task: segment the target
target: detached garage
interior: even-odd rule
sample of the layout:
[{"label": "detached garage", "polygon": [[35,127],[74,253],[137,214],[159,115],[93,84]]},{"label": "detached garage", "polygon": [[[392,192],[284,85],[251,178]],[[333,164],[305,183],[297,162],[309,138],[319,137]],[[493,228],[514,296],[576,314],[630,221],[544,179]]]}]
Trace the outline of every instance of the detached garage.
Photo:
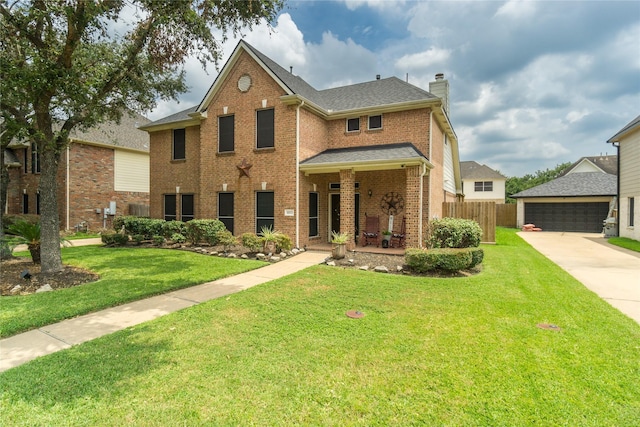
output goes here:
[{"label": "detached garage", "polygon": [[614,203],[617,192],[617,176],[599,172],[577,172],[566,175],[544,184],[510,196],[517,199],[518,210],[518,226],[531,223],[545,231],[554,231],[600,233],[603,229],[603,221],[609,216],[609,212]]}]

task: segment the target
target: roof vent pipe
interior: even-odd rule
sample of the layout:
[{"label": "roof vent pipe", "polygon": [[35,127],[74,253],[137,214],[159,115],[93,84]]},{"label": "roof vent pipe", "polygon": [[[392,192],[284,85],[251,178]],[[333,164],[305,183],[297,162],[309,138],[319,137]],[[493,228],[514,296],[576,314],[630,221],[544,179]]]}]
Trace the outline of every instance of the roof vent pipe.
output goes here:
[{"label": "roof vent pipe", "polygon": [[442,73],[437,73],[435,76],[435,80],[443,80],[444,78],[444,74]]},{"label": "roof vent pipe", "polygon": [[292,75],[293,66],[290,66],[290,72]]},{"label": "roof vent pipe", "polygon": [[377,74],[376,76],[376,80],[380,80],[381,77],[380,74]]}]

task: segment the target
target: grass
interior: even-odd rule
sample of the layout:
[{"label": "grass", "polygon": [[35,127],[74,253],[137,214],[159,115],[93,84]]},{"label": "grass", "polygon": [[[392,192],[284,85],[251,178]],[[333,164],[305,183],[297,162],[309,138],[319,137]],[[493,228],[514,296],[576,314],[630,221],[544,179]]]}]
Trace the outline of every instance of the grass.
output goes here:
[{"label": "grass", "polygon": [[[181,425],[372,425],[521,426],[535,425],[572,426],[636,426],[640,420],[640,325],[618,312],[521,240],[513,230],[498,230],[497,245],[487,245],[483,273],[467,278],[429,278],[407,277],[318,266],[221,299],[214,300],[37,360],[0,374],[3,425],[140,426]],[[344,312],[353,309],[366,313],[362,319],[348,319]],[[562,328],[557,331],[538,329],[537,323],[554,323]]]},{"label": "grass", "polygon": [[100,246],[62,247],[63,260],[65,264],[81,267],[100,274],[100,281],[50,292],[22,296],[2,297],[2,310],[0,310],[0,337],[6,337],[21,332],[105,308],[232,275],[253,269],[266,264],[258,261],[210,257],[185,251],[174,251],[149,248],[108,248]]},{"label": "grass", "polygon": [[622,237],[610,237],[607,241],[612,244],[617,246],[631,250],[636,252],[640,252],[640,241],[628,238]]},{"label": "grass", "polygon": [[92,238],[97,238],[101,237],[101,234],[97,232],[75,232],[67,234],[66,234],[62,237],[66,240],[76,240]]}]

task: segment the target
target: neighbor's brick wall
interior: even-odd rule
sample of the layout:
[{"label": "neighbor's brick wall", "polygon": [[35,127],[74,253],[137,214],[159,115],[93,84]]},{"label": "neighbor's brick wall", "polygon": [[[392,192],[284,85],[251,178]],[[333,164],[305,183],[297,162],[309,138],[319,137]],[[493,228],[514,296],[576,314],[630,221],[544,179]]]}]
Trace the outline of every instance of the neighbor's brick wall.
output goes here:
[{"label": "neighbor's brick wall", "polygon": [[[58,212],[61,229],[72,229],[82,221],[86,221],[91,229],[96,230],[103,227],[103,215],[94,213],[96,209],[103,209],[109,206],[110,201],[116,201],[117,215],[128,214],[128,207],[129,203],[138,204],[149,204],[149,194],[136,192],[118,192],[114,190],[114,150],[86,144],[72,143],[69,149],[69,220],[67,225],[67,150],[62,153],[57,175],[57,182]],[[12,214],[22,213],[22,201],[23,189],[29,196],[29,214],[36,214],[37,192],[41,174],[31,174],[31,148],[26,148],[28,173],[24,173],[24,165],[19,168],[9,169],[11,173],[8,192],[8,212]],[[16,150],[20,161],[24,161],[24,150]],[[107,227],[111,227],[112,215],[107,218]]]}]

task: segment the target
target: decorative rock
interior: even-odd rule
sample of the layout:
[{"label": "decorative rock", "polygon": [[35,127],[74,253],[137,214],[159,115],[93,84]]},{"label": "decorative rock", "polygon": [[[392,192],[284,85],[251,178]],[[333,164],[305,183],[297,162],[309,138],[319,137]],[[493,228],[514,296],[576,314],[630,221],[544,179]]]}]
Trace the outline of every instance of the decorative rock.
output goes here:
[{"label": "decorative rock", "polygon": [[193,251],[202,251],[202,248],[200,247],[197,247],[193,248]]},{"label": "decorative rock", "polygon": [[348,261],[347,261],[350,265],[354,265],[355,263],[354,259],[348,259]]},{"label": "decorative rock", "polygon": [[365,271],[369,270],[369,266],[367,265],[363,265],[365,266],[360,266],[359,269]]},{"label": "decorative rock", "polygon": [[11,294],[16,294],[20,292],[22,288],[22,286],[20,285],[15,285],[10,291]]},{"label": "decorative rock", "polygon": [[270,256],[270,261],[275,262],[277,262],[281,260],[281,258],[277,256],[272,256],[271,258]]},{"label": "decorative rock", "polygon": [[279,256],[283,259],[287,257],[287,254],[285,252],[281,252]]},{"label": "decorative rock", "polygon": [[396,265],[396,270],[397,272],[401,272],[403,271],[403,267],[399,265],[397,267]]},{"label": "decorative rock", "polygon": [[237,255],[234,253],[229,253],[227,257],[230,258],[237,258]]},{"label": "decorative rock", "polygon": [[265,254],[261,253],[257,253],[256,255],[256,259],[261,260],[265,259]]},{"label": "decorative rock", "polygon": [[297,254],[301,251],[296,248],[293,248],[290,252],[292,256]]},{"label": "decorative rock", "polygon": [[48,284],[46,284],[42,286],[35,291],[37,293],[52,291],[53,291],[53,288]]},{"label": "decorative rock", "polygon": [[332,266],[336,266],[336,263],[333,261],[328,261],[326,264],[326,265],[334,267]]},{"label": "decorative rock", "polygon": [[299,252],[305,252],[306,250],[307,249],[301,248],[299,248]]},{"label": "decorative rock", "polygon": [[243,254],[239,257],[242,259],[246,259],[250,258],[245,254]]},{"label": "decorative rock", "polygon": [[222,252],[221,252],[217,254],[219,255],[217,256],[221,257],[225,257],[226,255]]},{"label": "decorative rock", "polygon": [[388,273],[389,271],[389,269],[385,266],[376,266],[374,269],[375,272]]}]

